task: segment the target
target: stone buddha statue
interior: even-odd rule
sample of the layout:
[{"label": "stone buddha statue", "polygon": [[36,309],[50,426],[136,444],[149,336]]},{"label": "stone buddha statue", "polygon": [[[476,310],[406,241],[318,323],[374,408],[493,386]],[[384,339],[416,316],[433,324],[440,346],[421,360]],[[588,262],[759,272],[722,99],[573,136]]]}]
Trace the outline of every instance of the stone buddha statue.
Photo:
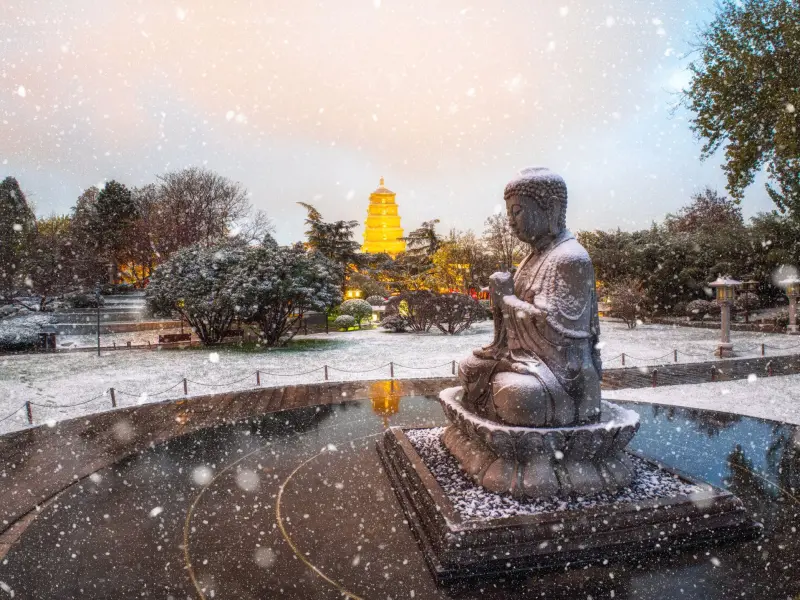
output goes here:
[{"label": "stone buddha statue", "polygon": [[495,422],[522,427],[556,427],[595,423],[600,417],[601,362],[597,345],[599,334],[594,272],[588,253],[566,228],[567,188],[561,177],[545,168],[527,168],[506,186],[504,195],[511,227],[517,237],[531,246],[531,252],[522,262],[513,277],[508,273],[495,273],[489,280],[495,320],[495,331],[493,344],[478,350],[460,364],[459,376],[464,388],[463,405],[467,410]]},{"label": "stone buddha statue", "polygon": [[631,483],[634,469],[625,449],[639,427],[638,413],[600,399],[601,363],[598,347],[599,329],[594,273],[589,255],[566,228],[567,189],[563,178],[545,168],[527,168],[506,185],[504,196],[513,233],[532,248],[512,277],[510,273],[496,273],[490,277],[495,329],[493,342],[459,363],[460,386],[445,389],[438,395],[449,423],[442,435],[443,444],[471,479],[486,489],[523,498],[579,495],[620,490]]}]

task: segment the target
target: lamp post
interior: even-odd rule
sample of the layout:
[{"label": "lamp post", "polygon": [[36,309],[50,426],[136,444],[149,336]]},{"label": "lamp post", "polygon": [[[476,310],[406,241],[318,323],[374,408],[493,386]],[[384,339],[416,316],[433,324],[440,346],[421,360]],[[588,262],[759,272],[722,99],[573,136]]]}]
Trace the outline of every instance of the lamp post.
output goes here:
[{"label": "lamp post", "polygon": [[731,306],[735,298],[735,290],[742,282],[733,279],[728,276],[724,277],[720,276],[708,285],[716,290],[716,296],[721,308],[721,340],[716,353],[720,358],[733,356],[733,345],[730,340]]},{"label": "lamp post", "polygon": [[786,332],[791,335],[795,335],[799,334],[797,323],[797,305],[798,297],[800,297],[800,277],[794,276],[780,282],[780,285],[785,288],[789,301],[789,324]]},{"label": "lamp post", "polygon": [[99,358],[101,356],[100,345],[100,311],[101,291],[101,287],[99,281],[95,288],[95,296],[97,312],[96,334],[97,338],[97,354]]}]

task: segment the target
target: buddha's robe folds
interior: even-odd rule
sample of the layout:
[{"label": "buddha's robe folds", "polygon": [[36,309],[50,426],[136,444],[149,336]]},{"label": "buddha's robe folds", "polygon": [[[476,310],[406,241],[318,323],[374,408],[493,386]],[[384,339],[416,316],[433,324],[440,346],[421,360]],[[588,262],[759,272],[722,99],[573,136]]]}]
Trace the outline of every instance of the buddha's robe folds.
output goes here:
[{"label": "buddha's robe folds", "polygon": [[564,231],[546,248],[525,258],[514,278],[514,294],[505,296],[496,308],[495,339],[490,346],[477,351],[460,365],[459,374],[465,390],[463,402],[465,407],[489,419],[512,425],[541,427],[563,426],[594,422],[599,419],[601,366],[597,344],[599,333],[594,273],[589,255],[570,232]]}]

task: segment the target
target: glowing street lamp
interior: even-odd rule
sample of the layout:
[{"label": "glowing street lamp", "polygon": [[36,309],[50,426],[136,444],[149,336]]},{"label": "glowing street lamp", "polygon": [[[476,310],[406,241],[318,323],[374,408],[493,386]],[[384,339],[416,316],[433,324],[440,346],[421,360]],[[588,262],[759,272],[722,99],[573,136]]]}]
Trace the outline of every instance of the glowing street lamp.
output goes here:
[{"label": "glowing street lamp", "polygon": [[730,340],[731,305],[735,299],[735,289],[743,283],[728,276],[724,277],[720,276],[708,285],[716,290],[716,296],[721,308],[721,340],[716,353],[719,357],[728,357],[733,356],[733,345]]},{"label": "glowing street lamp", "polygon": [[785,288],[786,293],[789,299],[789,324],[787,330],[788,334],[799,334],[797,323],[797,305],[798,297],[800,297],[800,278],[795,276],[779,282],[780,286]]}]

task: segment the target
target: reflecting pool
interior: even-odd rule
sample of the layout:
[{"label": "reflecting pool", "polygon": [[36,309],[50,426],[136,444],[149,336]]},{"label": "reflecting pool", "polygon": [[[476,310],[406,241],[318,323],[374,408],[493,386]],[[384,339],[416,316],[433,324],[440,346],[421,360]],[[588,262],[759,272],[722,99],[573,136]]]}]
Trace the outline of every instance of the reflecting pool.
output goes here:
[{"label": "reflecting pool", "polygon": [[367,398],[270,414],[263,418],[206,429],[155,446],[74,484],[41,512],[0,566],[0,580],[19,598],[298,598],[606,598],[787,598],[800,593],[800,543],[797,536],[800,508],[795,492],[800,482],[800,435],[796,427],[751,418],[659,405],[620,403],[641,413],[641,430],[630,446],[674,468],[733,491],[765,528],[761,539],[721,547],[689,550],[670,555],[644,556],[638,560],[536,574],[519,580],[483,580],[448,588],[436,587],[378,460],[374,442],[387,425],[432,426],[445,424],[436,398],[403,396],[393,383],[376,382]]}]

